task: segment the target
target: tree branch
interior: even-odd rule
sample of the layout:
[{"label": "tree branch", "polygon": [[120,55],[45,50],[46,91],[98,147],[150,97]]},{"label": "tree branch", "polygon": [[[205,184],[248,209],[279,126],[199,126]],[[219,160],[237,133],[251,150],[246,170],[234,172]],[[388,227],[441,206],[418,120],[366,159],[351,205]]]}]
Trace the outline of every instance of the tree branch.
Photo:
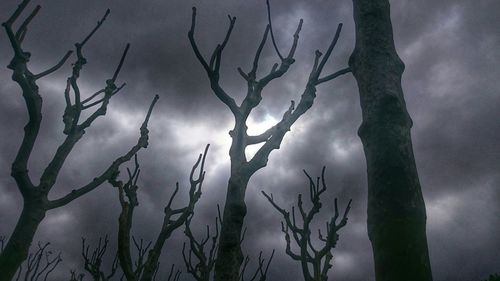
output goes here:
[{"label": "tree branch", "polygon": [[51,209],[63,206],[93,190],[101,184],[111,178],[114,172],[118,169],[120,165],[128,161],[142,148],[146,148],[148,144],[148,136],[149,130],[147,129],[147,125],[154,106],[159,98],[157,94],[151,104],[145,119],[140,129],[140,136],[136,145],[131,148],[128,152],[114,161],[100,176],[96,177],[93,181],[82,187],[72,191],[66,195],[58,199],[53,200],[49,201],[48,209]]},{"label": "tree branch", "polygon": [[273,31],[272,26],[271,16],[270,5],[269,0],[266,0],[267,10],[268,19],[272,42],[275,50],[277,54],[281,61],[285,60],[284,59],[280,52],[278,48],[275,40]]},{"label": "tree branch", "polygon": [[[215,95],[225,104],[226,104],[235,116],[239,116],[239,109],[235,102],[233,98],[228,95],[221,87],[218,82],[219,78],[218,69],[214,70],[209,66],[203,56],[200,52],[196,43],[194,36],[195,27],[196,23],[196,9],[194,6],[192,9],[192,22],[191,27],[188,33],[188,37],[193,50],[197,58],[205,69],[210,81],[212,90],[213,90]],[[230,25],[226,38],[223,43],[224,47],[231,33],[235,21],[235,17],[230,21]],[[222,45],[215,50],[220,53],[221,51]],[[216,53],[214,57],[218,56]],[[220,64],[220,58],[218,58],[219,62]]]},{"label": "tree branch", "polygon": [[34,79],[37,80],[54,72],[61,68],[74,51],[69,50],[58,63],[54,66],[38,74],[34,75]]},{"label": "tree branch", "polygon": [[[347,224],[347,218],[352,200],[350,200],[345,210],[341,221],[337,222],[339,215],[337,201],[336,197],[334,201],[335,211],[334,215],[326,224],[326,238],[318,229],[319,240],[324,242],[323,248],[317,250],[312,243],[310,230],[312,221],[315,215],[318,214],[322,206],[320,197],[326,190],[325,171],[327,167],[323,167],[321,175],[321,182],[319,176],[315,182],[305,170],[304,172],[309,182],[309,197],[312,204],[311,208],[306,211],[302,205],[302,197],[299,193],[297,206],[298,205],[302,218],[302,226],[297,226],[294,215],[292,220],[290,220],[290,213],[276,204],[272,196],[267,195],[263,190],[262,193],[276,210],[283,215],[285,223],[281,222],[282,231],[285,235],[286,244],[286,253],[293,259],[301,262],[304,278],[307,280],[327,280],[327,272],[331,267],[332,251],[335,247],[339,236],[337,231]],[[290,230],[292,233],[296,243],[300,250],[300,254],[294,253],[291,248]],[[314,269],[311,274],[311,268]]]},{"label": "tree branch", "polygon": [[[205,161],[209,146],[207,145],[203,154],[200,154],[197,161],[193,166],[190,175],[190,182],[191,184],[189,192],[189,201],[187,206],[179,209],[172,209],[171,204],[178,190],[178,183],[164,211],[164,221],[157,239],[154,244],[152,250],[149,252],[145,267],[144,274],[142,278],[147,279],[148,276],[157,269],[157,264],[165,241],[171,236],[172,232],[186,222],[188,218],[192,213],[195,205],[201,195],[201,189],[205,174],[204,167]],[[198,166],[200,166],[198,178],[194,179],[193,175]],[[171,217],[175,215],[179,215],[175,220]]]},{"label": "tree branch", "polygon": [[27,32],[27,27],[32,20],[37,14],[41,8],[41,6],[39,5],[37,5],[30,15],[27,17],[21,25],[16,33],[16,39],[20,42],[22,42]]}]

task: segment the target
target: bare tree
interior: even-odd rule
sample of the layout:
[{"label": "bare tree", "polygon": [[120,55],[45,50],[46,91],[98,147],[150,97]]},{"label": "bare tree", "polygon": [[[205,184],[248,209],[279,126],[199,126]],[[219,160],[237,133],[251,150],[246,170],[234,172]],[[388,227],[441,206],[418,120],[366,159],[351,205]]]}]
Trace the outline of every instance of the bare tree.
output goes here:
[{"label": "bare tree", "polygon": [[[325,167],[323,167],[321,177],[317,177],[316,182],[303,170],[309,181],[309,198],[312,204],[311,208],[307,212],[303,205],[302,194],[298,194],[298,201],[297,205],[300,216],[299,222],[296,218],[295,211],[295,207],[292,207],[292,211],[290,212],[280,207],[274,200],[273,196],[262,191],[263,195],[267,198],[274,208],[282,214],[284,220],[281,224],[282,231],[285,235],[286,243],[286,252],[292,259],[300,262],[305,281],[328,281],[327,273],[332,266],[331,262],[333,257],[332,251],[335,247],[339,236],[337,232],[347,224],[347,216],[349,212],[352,200],[350,200],[341,219],[337,224],[337,221],[340,215],[338,210],[337,197],[334,201],[334,215],[330,220],[326,222],[326,232],[324,236],[318,228],[318,238],[323,244],[322,248],[317,248],[314,244],[311,235],[311,224],[315,215],[319,213],[322,206],[320,196],[326,191],[327,187],[325,180]],[[291,236],[299,250],[295,253],[292,247]]]},{"label": "bare tree", "polygon": [[[127,169],[128,175],[128,180],[124,182],[117,180],[118,170],[116,170],[112,179],[110,179],[110,183],[118,189],[120,203],[122,208],[119,219],[118,244],[118,256],[120,264],[125,276],[128,281],[149,281],[154,280],[158,268],[159,258],[166,240],[170,237],[174,230],[182,226],[193,212],[194,207],[201,195],[201,190],[205,175],[204,167],[209,145],[207,145],[203,153],[199,155],[198,159],[192,168],[190,175],[189,201],[186,206],[178,209],[173,208],[172,204],[179,189],[178,183],[164,210],[164,220],[157,238],[153,244],[144,245],[142,241],[139,243],[134,239],[132,239],[138,251],[138,258],[134,264],[132,261],[130,242],[130,233],[132,225],[134,208],[138,205],[137,193],[138,187],[137,183],[140,173],[140,167],[136,155],[134,159],[135,166],[133,170]],[[173,274],[173,268],[169,278],[178,279],[181,272]],[[194,177],[195,172],[199,166],[199,173],[197,178]]]},{"label": "bare tree", "polygon": [[[211,235],[210,226],[206,224],[206,232],[204,237],[200,240],[196,239],[192,231],[190,226],[193,215],[186,220],[185,227],[185,234],[189,241],[189,249],[186,249],[186,243],[183,244],[182,253],[187,272],[193,276],[196,281],[208,281],[213,280],[214,269],[216,253],[217,253],[221,215],[219,205],[217,205],[218,216],[215,219],[215,229],[214,234]],[[274,255],[274,249],[267,263],[262,256],[262,251],[260,252],[257,266],[249,281],[265,281],[267,278],[267,273],[273,257]],[[250,261],[249,256],[246,256],[239,272],[239,281],[245,281],[246,274],[246,270]],[[244,241],[245,232],[244,230],[240,240],[240,244]]]},{"label": "bare tree", "polygon": [[20,266],[17,272],[16,278],[13,280],[18,281],[47,281],[50,275],[56,268],[62,260],[61,253],[55,254],[50,250],[48,248],[50,244],[48,242],[43,244],[39,242],[37,245],[37,248],[35,252],[29,254],[27,261]]},{"label": "bare tree", "polygon": [[368,178],[368,232],[372,245],[374,256],[376,281],[410,280],[427,281],[432,280],[426,233],[426,210],[415,162],[410,131],[413,123],[407,110],[401,83],[401,78],[405,67],[398,55],[395,48],[388,0],[353,0],[355,27],[356,25],[356,46],[348,62],[358,83],[363,120],[358,132],[363,144],[366,158]]},{"label": "bare tree", "polygon": [[[220,242],[215,267],[215,280],[220,281],[234,281],[238,280],[239,269],[243,261],[243,255],[239,242],[246,213],[245,194],[249,180],[254,173],[267,165],[269,155],[273,150],[278,149],[285,135],[296,121],[311,107],[316,96],[316,86],[331,80],[350,71],[348,67],[329,75],[320,76],[338,40],[343,24],[338,25],[335,35],[323,57],[320,51],[315,51],[314,64],[305,88],[297,107],[292,99],[290,106],[279,122],[260,135],[247,135],[247,119],[254,108],[258,106],[262,98],[262,91],[271,81],[284,75],[295,61],[294,57],[303,20],[300,21],[293,38],[293,43],[286,57],[280,53],[274,38],[271,22],[271,15],[268,1],[267,4],[269,22],[254,57],[251,70],[247,73],[238,67],[239,73],[247,83],[247,94],[240,105],[225,91],[219,82],[222,54],[228,42],[237,18],[229,16],[229,28],[223,41],[216,47],[208,61],[203,56],[197,46],[194,36],[196,21],[196,8],[193,7],[192,22],[188,35],[193,51],[205,70],[214,94],[227,106],[234,116],[235,123],[234,127],[229,133],[232,139],[230,151],[231,169],[223,215],[220,237]],[[261,54],[270,33],[274,48],[281,62],[274,64],[269,73],[261,78],[257,78],[257,71]],[[263,144],[252,159],[248,160],[244,152],[248,145]]]},{"label": "bare tree", "polygon": [[[259,254],[257,266],[254,272],[251,276],[249,280],[250,281],[266,281],[267,279],[267,275],[269,268],[270,265],[274,256],[275,251],[274,248],[268,261],[267,262],[266,264],[266,259],[262,257],[263,252],[261,250]],[[245,281],[246,269],[250,261],[250,259],[248,255],[247,255],[244,260],[242,267],[240,271],[240,276],[239,280],[241,281]]]},{"label": "bare tree", "polygon": [[93,281],[107,281],[112,280],[112,278],[116,273],[119,265],[118,260],[118,255],[116,254],[111,266],[109,275],[102,270],[103,257],[107,251],[109,240],[107,236],[104,237],[104,239],[100,237],[97,245],[90,254],[90,246],[86,244],[85,238],[82,238],[82,245],[81,254],[84,260],[84,268],[91,276]]},{"label": "bare tree", "polygon": [[187,272],[193,276],[196,281],[207,281],[211,280],[215,263],[215,259],[217,250],[221,217],[219,205],[217,205],[218,216],[215,219],[215,231],[213,235],[211,234],[210,227],[207,223],[206,228],[206,234],[201,240],[197,240],[192,231],[190,226],[193,215],[188,218],[185,223],[185,229],[184,233],[189,240],[189,249],[186,251],[186,243],[183,244],[182,253]]},{"label": "bare tree", "polygon": [[[27,257],[29,249],[36,231],[45,216],[47,211],[64,206],[98,187],[112,176],[113,172],[123,163],[127,161],[142,148],[148,147],[148,131],[147,126],[153,107],[159,97],[155,96],[140,130],[140,136],[138,142],[126,153],[119,157],[99,175],[95,177],[88,183],[72,190],[64,196],[53,200],[49,199],[49,192],[55,184],[61,169],[71,151],[95,120],[99,117],[105,115],[110,99],[120,91],[125,84],[119,86],[115,84],[125,59],[129,46],[127,46],[112,77],[107,80],[104,88],[84,99],[80,92],[77,82],[82,68],[87,62],[82,49],[103,23],[110,12],[108,10],[92,31],[80,42],[75,44],[76,50],[76,60],[73,65],[71,75],[67,80],[66,88],[64,92],[66,107],[63,117],[65,139],[60,145],[42,174],[37,185],[33,182],[28,170],[28,162],[38,135],[42,118],[42,97],[39,93],[38,80],[60,69],[71,55],[73,51],[68,51],[57,64],[50,68],[37,74],[32,73],[28,67],[31,54],[22,48],[22,43],[27,33],[28,25],[40,10],[40,6],[36,7],[15,32],[13,28],[14,23],[29,4],[30,0],[24,0],[6,22],[2,24],[6,31],[14,53],[14,57],[8,66],[13,72],[12,78],[21,88],[26,105],[29,119],[24,129],[24,136],[12,166],[11,173],[23,198],[23,209],[15,228],[0,257],[0,281],[10,281],[20,265]],[[83,111],[96,107],[85,120],[80,120]]]}]

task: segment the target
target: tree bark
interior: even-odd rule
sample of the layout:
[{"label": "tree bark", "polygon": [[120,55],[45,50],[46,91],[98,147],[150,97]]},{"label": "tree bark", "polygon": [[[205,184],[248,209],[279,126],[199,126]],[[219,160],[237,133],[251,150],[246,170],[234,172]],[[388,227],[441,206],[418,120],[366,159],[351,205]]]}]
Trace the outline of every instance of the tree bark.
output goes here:
[{"label": "tree bark", "polygon": [[374,256],[376,281],[396,281],[406,280],[425,281],[432,280],[426,234],[426,211],[414,158],[410,130],[412,126],[412,121],[407,111],[401,84],[401,77],[405,66],[395,51],[390,13],[390,6],[388,0],[353,0],[356,31],[356,45],[349,62],[353,74],[357,81],[359,89],[363,120],[358,132],[363,144],[367,164],[368,182],[368,232],[372,245]]},{"label": "tree bark", "polygon": [[28,255],[30,247],[37,229],[39,225],[46,215],[46,210],[42,203],[38,202],[25,202],[22,212],[14,230],[5,248],[0,256],[0,281],[11,281],[18,269],[21,263],[25,260]]},{"label": "tree bark", "polygon": [[244,172],[235,172],[229,179],[221,229],[220,242],[218,249],[218,253],[215,265],[215,280],[239,280],[240,268],[244,258],[240,245],[241,244],[244,219],[247,213],[247,209],[244,197],[248,183],[249,177],[241,174]]}]

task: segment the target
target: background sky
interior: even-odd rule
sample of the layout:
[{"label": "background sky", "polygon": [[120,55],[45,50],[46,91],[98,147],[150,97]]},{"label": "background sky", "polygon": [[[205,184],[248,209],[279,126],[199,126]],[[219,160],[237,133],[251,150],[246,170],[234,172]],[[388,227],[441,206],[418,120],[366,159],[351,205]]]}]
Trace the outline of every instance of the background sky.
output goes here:
[{"label": "background sky", "polygon": [[[72,152],[51,194],[51,199],[89,181],[136,142],[140,125],[152,97],[159,93],[160,98],[150,123],[150,146],[138,154],[142,169],[139,196],[140,204],[135,215],[133,234],[146,240],[155,239],[161,225],[163,210],[176,182],[187,188],[189,170],[206,143],[211,144],[206,166],[207,173],[202,197],[195,209],[194,232],[202,234],[205,223],[213,223],[217,202],[222,205],[229,173],[229,129],[233,126],[231,113],[211,92],[205,73],[191,50],[187,37],[193,5],[198,7],[196,38],[206,57],[223,38],[228,24],[227,13],[237,17],[235,29],[222,59],[221,84],[238,102],[244,97],[246,84],[236,72],[238,66],[247,71],[267,22],[265,1],[195,0],[180,1],[54,0],[31,2],[42,5],[42,10],[30,26],[23,48],[33,53],[29,68],[36,73],[51,66],[92,28],[108,7],[112,10],[109,18],[84,49],[88,62],[79,81],[81,91],[87,95],[103,87],[112,74],[126,42],[132,43],[129,54],[118,80],[128,84],[111,102],[106,116],[96,121]],[[495,0],[469,1],[465,0],[417,1],[392,1],[392,16],[397,51],[407,66],[402,81],[408,108],[414,122],[412,133],[416,160],[428,213],[427,230],[434,280],[478,280],[500,270],[500,129],[499,125],[500,89],[500,32],[500,2]],[[285,244],[279,225],[280,217],[261,194],[261,190],[272,192],[282,207],[291,207],[298,193],[309,190],[302,169],[316,176],[326,164],[328,189],[318,221],[322,224],[331,213],[334,196],[343,207],[351,197],[353,202],[348,225],[341,231],[330,280],[374,280],[372,254],[366,228],[366,167],[361,143],[356,134],[361,118],[357,85],[351,74],[319,86],[315,104],[292,128],[285,138],[280,149],[272,153],[268,166],[252,176],[247,193],[248,214],[246,220],[248,231],[242,247],[254,262],[261,249],[267,257],[276,248],[276,254],[270,269],[270,280],[301,280],[300,266],[284,254]],[[260,133],[281,118],[291,99],[298,100],[312,65],[314,50],[326,50],[339,22],[345,23],[342,35],[324,73],[329,73],[345,67],[354,45],[354,27],[351,1],[300,0],[273,0],[272,4],[274,32],[282,54],[290,47],[292,35],[300,18],[304,20],[295,63],[283,78],[273,81],[264,91],[262,104],[253,112],[249,121],[249,132]],[[81,271],[80,241],[82,236],[95,243],[99,236],[109,234],[114,248],[119,210],[116,190],[106,184],[79,200],[49,213],[37,232],[36,241],[51,241],[53,251],[61,251],[64,261],[53,276],[57,280],[68,278],[70,269]],[[27,116],[20,89],[10,78],[11,72],[5,67],[13,55],[4,32],[0,36],[0,191],[0,235],[10,236],[22,206],[21,197],[10,174],[10,167],[19,146]],[[62,141],[65,79],[71,74],[68,62],[65,67],[39,83],[44,102],[42,127],[30,164],[30,173],[35,182]],[[161,262],[163,273],[174,263],[185,271],[180,255],[183,241],[182,229],[178,229],[164,248]],[[268,43],[262,55],[261,77],[278,59]],[[4,22],[20,1],[1,0],[0,19]],[[177,204],[181,207],[187,200],[187,189],[181,189]],[[111,261],[114,252],[110,250],[108,256]],[[180,280],[190,280],[186,273]]]}]

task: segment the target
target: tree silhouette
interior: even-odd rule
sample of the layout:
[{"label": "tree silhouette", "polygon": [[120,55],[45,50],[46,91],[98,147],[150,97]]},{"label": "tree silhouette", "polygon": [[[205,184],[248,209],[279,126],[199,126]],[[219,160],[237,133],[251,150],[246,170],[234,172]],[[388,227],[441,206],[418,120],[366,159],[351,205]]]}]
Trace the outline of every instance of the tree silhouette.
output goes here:
[{"label": "tree silhouette", "polygon": [[[56,256],[53,251],[48,249],[50,243],[48,242],[43,244],[39,242],[36,251],[29,254],[27,261],[22,263],[19,267],[15,276],[15,281],[29,281],[47,281],[49,277],[57,267],[62,260],[60,251]],[[0,254],[3,252],[4,248],[5,237],[0,235]]]},{"label": "tree silhouette", "polygon": [[[318,176],[315,182],[304,169],[304,172],[309,181],[309,198],[312,204],[311,208],[307,212],[303,205],[302,194],[298,194],[298,201],[297,205],[300,215],[299,219],[296,218],[294,206],[290,212],[279,206],[275,201],[272,195],[269,195],[262,190],[262,193],[279,213],[283,216],[284,220],[281,224],[282,231],[285,235],[286,245],[286,252],[292,259],[300,262],[305,281],[328,281],[327,273],[332,266],[331,262],[333,257],[332,251],[335,247],[339,236],[337,232],[347,224],[347,216],[350,210],[352,200],[349,201],[342,217],[338,223],[337,222],[340,214],[338,210],[337,197],[334,201],[334,215],[326,224],[325,236],[318,228],[318,239],[324,244],[321,248],[317,248],[314,244],[311,235],[311,224],[315,215],[319,213],[322,206],[320,196],[326,191],[327,187],[325,180],[325,173],[326,167],[323,167],[321,175],[321,183]],[[293,237],[294,242],[299,249],[296,253],[292,248],[292,242],[291,237]]]},{"label": "tree silhouette", "polygon": [[[209,281],[213,279],[215,260],[219,241],[221,215],[219,205],[217,205],[217,211],[218,211],[214,226],[215,230],[211,235],[210,226],[206,224],[206,232],[204,237],[199,241],[192,232],[190,225],[194,214],[193,214],[185,221],[185,234],[189,241],[189,248],[186,247],[186,243],[183,244],[182,253],[187,272],[192,275],[196,281]],[[249,281],[265,281],[267,278],[267,273],[274,255],[274,249],[267,263],[262,256],[262,250],[259,255],[257,266],[254,272],[250,277]],[[247,276],[246,271],[250,260],[249,256],[246,256],[239,272],[239,281],[245,281]],[[244,230],[240,240],[240,244],[244,241],[245,232]]]},{"label": "tree silhouette", "polygon": [[108,274],[105,273],[102,267],[103,257],[106,253],[109,241],[108,237],[106,236],[103,238],[100,237],[97,245],[89,253],[90,246],[86,244],[86,239],[82,237],[82,245],[81,254],[84,261],[84,268],[91,276],[93,281],[107,281],[111,280],[116,273],[119,266],[117,253],[115,256]]},{"label": "tree silhouette", "polygon": [[[284,75],[295,61],[294,57],[303,20],[300,21],[293,37],[293,42],[289,52],[284,56],[280,53],[273,35],[269,2],[267,2],[268,18],[269,22],[254,57],[250,72],[245,73],[241,68],[237,68],[239,73],[247,83],[247,93],[240,105],[225,91],[219,82],[222,54],[229,40],[236,21],[235,17],[229,16],[229,28],[223,41],[216,47],[208,61],[204,58],[197,45],[194,35],[196,23],[196,8],[193,7],[191,28],[188,33],[188,37],[195,55],[205,70],[210,82],[213,93],[227,106],[234,116],[235,127],[229,132],[232,139],[230,153],[231,168],[221,226],[220,239],[215,266],[215,281],[237,281],[239,277],[239,270],[244,259],[240,244],[240,239],[246,214],[245,192],[250,178],[256,172],[267,165],[269,156],[272,151],[278,149],[285,135],[291,127],[312,105],[316,96],[316,86],[331,80],[350,71],[346,68],[332,74],[320,77],[325,66],[338,40],[343,24],[338,25],[335,35],[323,57],[321,52],[317,50],[315,54],[313,68],[310,73],[305,89],[298,104],[292,100],[290,105],[280,121],[262,134],[253,136],[247,134],[247,120],[253,109],[257,107],[262,99],[262,90],[272,81]],[[280,63],[275,63],[269,73],[261,78],[256,78],[261,54],[269,34],[276,53],[280,59]],[[251,160],[246,159],[245,150],[249,145],[262,144],[262,146]]]},{"label": "tree silhouette", "polygon": [[426,212],[413,153],[411,134],[412,121],[406,108],[401,82],[404,66],[395,49],[390,15],[389,0],[353,0],[356,31],[356,46],[348,62],[358,83],[363,120],[358,132],[362,142],[366,158],[368,178],[368,232],[372,245],[375,264],[376,281],[384,281],[409,280],[428,281],[432,280],[426,234]]},{"label": "tree silhouette", "polygon": [[[147,125],[153,107],[159,97],[155,96],[140,130],[140,137],[137,143],[126,153],[114,160],[112,164],[103,172],[85,185],[72,190],[62,197],[53,200],[49,199],[49,193],[55,184],[61,169],[71,151],[95,120],[99,117],[105,115],[110,99],[120,91],[125,84],[119,86],[115,84],[130,45],[127,45],[112,78],[108,79],[104,88],[86,98],[81,95],[77,82],[82,68],[87,62],[82,49],[103,23],[110,12],[108,10],[92,31],[80,42],[75,44],[76,52],[76,60],[73,65],[71,75],[68,79],[64,93],[66,104],[63,120],[65,127],[63,132],[66,136],[64,140],[60,145],[42,174],[37,185],[33,182],[28,170],[28,163],[39,132],[42,119],[42,97],[39,93],[38,80],[56,71],[63,66],[72,54],[69,50],[57,64],[50,68],[37,74],[32,73],[28,68],[31,54],[22,48],[22,43],[27,33],[28,25],[40,10],[40,5],[36,7],[14,33],[13,25],[21,14],[26,8],[31,0],[23,0],[7,21],[2,24],[6,32],[15,55],[8,66],[13,72],[12,78],[21,88],[26,105],[29,119],[27,124],[24,128],[24,136],[12,166],[11,174],[15,181],[23,199],[23,209],[15,228],[0,256],[0,281],[10,281],[22,262],[27,258],[29,249],[38,226],[44,218],[47,211],[64,206],[76,199],[95,189],[110,178],[115,170],[123,163],[127,161],[141,149],[148,146],[148,132]],[[94,107],[96,108],[85,120],[80,120],[83,112]]]},{"label": "tree silhouette", "polygon": [[[201,190],[205,175],[204,167],[209,145],[207,145],[203,153],[199,155],[198,159],[191,169],[190,176],[189,201],[185,207],[175,209],[172,205],[176,195],[179,190],[179,184],[177,183],[174,191],[169,199],[164,211],[164,216],[163,223],[157,238],[154,243],[144,244],[142,240],[138,241],[130,236],[133,220],[133,215],[135,207],[139,205],[137,194],[138,187],[137,183],[140,173],[140,166],[136,155],[134,159],[135,166],[133,170],[127,169],[128,179],[125,183],[116,179],[119,173],[117,169],[109,182],[118,189],[119,199],[121,206],[121,212],[119,218],[118,241],[118,257],[120,265],[127,281],[149,281],[154,280],[158,269],[160,255],[166,241],[176,229],[182,226],[193,212],[196,203],[199,199],[201,195]],[[138,253],[138,257],[134,263],[132,257],[130,243],[132,239]],[[180,272],[174,272],[172,267],[169,279],[175,280],[179,279]],[[196,179],[194,175],[199,166],[199,173]]]}]

